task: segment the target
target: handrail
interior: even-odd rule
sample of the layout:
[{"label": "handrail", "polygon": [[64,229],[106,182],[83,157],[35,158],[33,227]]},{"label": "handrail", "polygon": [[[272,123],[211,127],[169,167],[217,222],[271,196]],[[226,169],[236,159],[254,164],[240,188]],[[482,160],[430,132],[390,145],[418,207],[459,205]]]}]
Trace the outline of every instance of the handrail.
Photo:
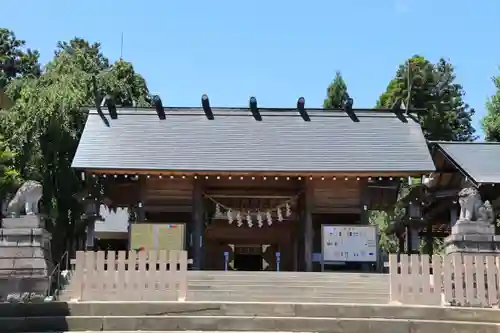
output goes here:
[{"label": "handrail", "polygon": [[[47,294],[47,296],[53,296],[52,294],[56,292],[60,289],[61,285],[61,264],[64,260],[65,264],[65,269],[68,270],[69,256],[69,252],[65,251],[61,257],[59,261],[53,269],[51,273],[48,278],[49,278],[49,284]],[[53,284],[52,286],[54,274],[58,274],[56,276],[56,285],[54,289],[53,288]]]}]

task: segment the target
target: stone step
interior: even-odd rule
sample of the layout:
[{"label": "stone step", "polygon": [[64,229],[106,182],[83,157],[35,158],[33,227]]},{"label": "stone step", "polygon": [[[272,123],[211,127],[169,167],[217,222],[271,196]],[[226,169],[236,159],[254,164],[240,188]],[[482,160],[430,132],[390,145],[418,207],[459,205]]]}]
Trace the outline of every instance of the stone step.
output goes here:
[{"label": "stone step", "polygon": [[274,317],[234,316],[186,316],[180,315],[164,316],[153,315],[149,316],[84,316],[58,317],[36,317],[0,318],[0,324],[4,333],[32,332],[35,327],[37,332],[70,331],[180,331],[248,331],[279,331],[302,332],[369,333],[398,332],[429,333],[465,332],[497,333],[500,328],[500,324],[489,322],[478,322],[414,319],[361,318],[309,317]]},{"label": "stone step", "polygon": [[[230,302],[268,302],[321,303],[327,303],[348,304],[352,303],[373,304],[387,304],[389,301],[389,295],[360,295],[356,297],[349,295],[333,295],[329,296],[315,295],[257,295],[249,293],[218,293],[188,292],[187,300],[195,302],[208,302],[216,300]],[[127,296],[122,294],[109,292],[97,294],[86,294],[86,298],[101,301],[116,301],[127,300]],[[173,301],[177,299],[177,294],[172,292],[162,293],[144,294],[142,300],[156,302]]]},{"label": "stone step", "polygon": [[5,260],[9,259],[11,260],[15,258],[43,258],[48,257],[49,253],[48,249],[44,249],[43,247],[30,244],[15,244],[11,245],[4,242],[0,242],[0,254],[1,252],[0,260]]},{"label": "stone step", "polygon": [[[204,331],[190,331],[192,330],[186,331],[146,331],[140,330],[142,331],[134,331],[137,333],[213,333],[217,332],[226,333],[241,333],[241,331],[212,331],[208,332]],[[273,331],[276,333],[315,333],[313,332],[305,332],[307,331],[302,332],[282,331]],[[133,331],[107,331],[105,332],[112,333],[124,333],[135,332]],[[249,333],[263,333],[268,331],[246,331]],[[102,333],[102,331],[86,331],[86,333]],[[49,333],[67,333],[68,331],[64,332],[46,332]],[[39,333],[37,332],[28,332],[31,333]]]},{"label": "stone step", "polygon": [[[243,302],[306,302],[339,303],[387,304],[389,301],[389,290],[382,292],[347,292],[341,291],[324,293],[311,291],[296,292],[280,289],[273,291],[241,290],[223,290],[197,291],[189,290],[186,296],[188,301],[201,301],[205,302],[216,301]],[[114,290],[107,290],[106,292],[94,291],[85,294],[86,299],[102,301],[112,301],[133,300],[138,296],[129,293],[132,298],[128,298],[123,292]],[[142,301],[172,301],[177,299],[177,293],[174,291],[165,291],[161,292],[153,291],[150,291],[141,293]],[[69,290],[65,290],[59,296],[59,300],[64,301],[71,300],[72,294]]]},{"label": "stone step", "polygon": [[225,283],[229,282],[232,283],[238,282],[267,283],[285,282],[304,283],[319,283],[332,284],[339,283],[368,284],[372,283],[376,284],[381,283],[389,283],[389,278],[386,279],[374,280],[367,279],[363,280],[359,279],[355,280],[334,278],[328,279],[316,279],[292,278],[279,277],[263,278],[259,278],[249,277],[243,276],[239,278],[230,278],[220,277],[208,279],[208,278],[203,279],[195,278],[188,276],[188,281],[192,282],[209,283],[216,282]]},{"label": "stone step", "polygon": [[188,271],[188,276],[215,277],[223,276],[226,277],[242,277],[240,276],[264,277],[269,278],[274,276],[277,277],[289,277],[296,278],[307,277],[315,279],[329,279],[333,277],[351,279],[383,279],[388,278],[388,274],[369,273],[365,274],[357,273],[324,272],[294,272],[282,271],[278,272],[274,271]]},{"label": "stone step", "polygon": [[292,296],[273,296],[269,297],[265,296],[243,296],[239,297],[234,295],[228,296],[219,296],[215,297],[211,295],[206,296],[193,296],[187,299],[195,301],[211,301],[215,299],[220,301],[237,302],[277,302],[312,303],[325,303],[348,304],[354,303],[361,304],[381,304],[383,305],[388,303],[389,297],[369,297],[369,296],[361,298],[343,297],[322,297]]},{"label": "stone step", "polygon": [[4,229],[19,229],[44,228],[44,223],[43,219],[36,215],[24,215],[26,216],[14,217],[4,217],[0,223],[0,227]]},{"label": "stone step", "polygon": [[188,281],[196,282],[200,282],[211,283],[215,281],[224,282],[242,282],[240,281],[259,283],[270,283],[283,282],[306,283],[353,283],[357,284],[366,283],[364,284],[373,283],[389,283],[389,278],[385,279],[377,280],[368,280],[370,279],[362,280],[361,279],[355,280],[334,278],[328,279],[316,279],[294,278],[283,278],[285,277],[277,278],[274,277],[270,278],[257,278],[251,277],[231,278],[226,278],[222,277],[218,278],[204,279],[195,278],[188,276]]},{"label": "stone step", "polygon": [[[134,331],[137,333],[213,333],[217,332],[226,333],[241,333],[241,331],[212,331],[208,332],[204,331],[190,331],[192,330],[186,331],[145,331],[141,330],[139,331]],[[274,333],[315,333],[313,332],[305,332],[307,331],[302,332],[282,331],[274,331]],[[135,332],[133,331],[107,331],[105,332],[112,333],[124,333]],[[268,331],[246,331],[249,333],[263,333]],[[86,333],[102,333],[102,331],[86,331]],[[46,332],[49,333],[67,333],[68,331],[64,332]],[[39,333],[37,332],[28,332],[31,333]]]},{"label": "stone step", "polygon": [[76,302],[67,303],[63,302],[14,304],[0,303],[0,318],[25,317],[55,317],[78,316],[82,317],[103,316],[111,316],[134,317],[172,315],[195,316],[246,316],[261,317],[354,318],[398,319],[413,320],[423,319],[432,320],[500,323],[500,317],[497,309],[472,308],[460,307],[443,307],[400,305],[339,304],[329,303],[319,304],[315,303],[253,302],[223,302],[219,301],[203,302],[134,302]]},{"label": "stone step", "polygon": [[236,290],[240,289],[247,290],[268,290],[270,291],[278,289],[285,289],[291,292],[303,290],[316,290],[326,292],[330,290],[334,290],[357,291],[361,290],[369,292],[372,291],[380,291],[389,290],[389,283],[382,283],[373,285],[367,284],[358,284],[354,283],[342,284],[318,284],[314,283],[308,284],[303,283],[287,282],[280,283],[279,285],[256,283],[241,282],[241,283],[233,282],[235,283],[223,283],[219,282],[215,283],[195,282],[188,281],[188,288],[191,290],[218,290],[222,289],[229,290]]},{"label": "stone step", "polygon": [[217,276],[203,277],[193,276],[188,274],[188,280],[191,281],[207,282],[214,281],[256,281],[260,282],[281,281],[309,282],[338,282],[348,282],[359,283],[363,282],[367,283],[388,282],[390,277],[378,278],[374,279],[366,278],[356,278],[350,279],[346,277],[341,277],[331,276],[323,278],[319,278],[303,276],[299,276],[295,277],[291,276],[253,276],[249,275],[231,276]]},{"label": "stone step", "polygon": [[343,282],[362,283],[384,283],[389,282],[389,278],[383,279],[353,279],[332,277],[328,279],[303,278],[299,277],[296,278],[292,277],[253,277],[249,276],[233,277],[225,277],[203,278],[195,278],[188,276],[188,281],[203,282],[222,281],[226,282],[235,281],[243,281],[266,282],[273,282],[288,281],[306,283],[310,282],[323,283],[339,283]]},{"label": "stone step", "polygon": [[381,290],[346,289],[338,288],[334,290],[322,289],[314,289],[313,287],[307,288],[278,288],[272,289],[264,288],[266,289],[254,288],[233,288],[228,286],[223,289],[188,289],[188,292],[195,294],[199,294],[203,293],[210,294],[237,294],[235,293],[258,295],[335,295],[350,295],[354,297],[366,295],[385,295],[389,294],[389,289]]},{"label": "stone step", "polygon": [[[343,297],[305,297],[299,296],[281,297],[277,296],[269,297],[260,297],[244,296],[240,297],[232,296],[209,295],[207,296],[188,296],[188,301],[201,302],[211,302],[215,300],[223,302],[254,302],[267,303],[280,302],[287,303],[291,302],[296,303],[310,303],[327,304],[331,303],[340,304],[349,304],[353,303],[360,304],[375,304],[384,305],[388,304],[389,297],[365,297],[361,298]],[[171,296],[165,295],[158,295],[145,297],[143,301],[162,302],[176,301],[176,296],[172,294]],[[96,296],[94,299],[104,302],[114,302],[126,300],[128,299],[124,296],[114,297],[110,294]],[[68,294],[59,296],[58,300],[62,302],[69,302],[73,301],[71,294]]]}]

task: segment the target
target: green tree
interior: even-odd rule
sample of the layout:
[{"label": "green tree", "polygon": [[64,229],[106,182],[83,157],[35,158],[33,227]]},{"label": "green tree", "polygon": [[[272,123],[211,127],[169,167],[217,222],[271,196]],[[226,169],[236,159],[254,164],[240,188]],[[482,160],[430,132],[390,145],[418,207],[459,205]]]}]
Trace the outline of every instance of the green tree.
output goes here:
[{"label": "green tree", "polygon": [[5,87],[11,80],[20,76],[29,76],[38,77],[41,73],[40,65],[38,61],[39,57],[39,53],[25,48],[25,41],[16,38],[14,32],[4,28],[0,28],[0,88]]},{"label": "green tree", "polygon": [[488,141],[500,142],[500,76],[492,77],[492,80],[495,86],[496,90],[495,94],[489,98],[486,104],[486,108],[487,112],[482,121],[482,127],[484,131],[485,135],[485,140]]},{"label": "green tree", "polygon": [[323,105],[324,109],[338,109],[343,108],[347,98],[348,98],[347,91],[347,86],[340,72],[337,71],[334,79],[327,89],[327,97],[324,101]]},{"label": "green tree", "polygon": [[9,149],[2,138],[0,138],[0,201],[4,198],[9,194],[16,190],[16,186],[20,183],[20,176],[18,172],[14,168],[14,155]]},{"label": "green tree", "polygon": [[92,77],[97,77],[100,95],[111,94],[117,102],[131,104],[131,101],[144,101],[148,90],[144,79],[135,72],[132,65],[124,61],[119,61],[111,65],[101,53],[99,43],[91,44],[81,39],[75,39],[68,42],[59,43],[54,57],[46,66],[44,73],[38,78],[23,81],[22,85],[8,87],[19,91],[19,96],[11,110],[3,120],[2,130],[15,156],[16,165],[24,179],[33,179],[43,181],[44,191],[42,200],[44,213],[48,215],[48,226],[53,233],[54,256],[59,254],[67,247],[66,240],[74,239],[81,230],[82,205],[75,194],[83,192],[83,184],[79,174],[70,167],[86,120],[86,113],[82,106],[95,104],[92,86]]},{"label": "green tree", "polygon": [[394,79],[390,81],[386,90],[380,97],[377,103],[377,107],[388,108],[398,108],[403,104],[410,108],[424,109],[419,116],[421,125],[425,136],[428,140],[465,141],[472,141],[476,139],[475,130],[472,125],[472,117],[475,112],[463,99],[465,93],[463,87],[456,82],[456,76],[452,64],[441,58],[435,65],[421,56],[416,55],[400,66]]}]

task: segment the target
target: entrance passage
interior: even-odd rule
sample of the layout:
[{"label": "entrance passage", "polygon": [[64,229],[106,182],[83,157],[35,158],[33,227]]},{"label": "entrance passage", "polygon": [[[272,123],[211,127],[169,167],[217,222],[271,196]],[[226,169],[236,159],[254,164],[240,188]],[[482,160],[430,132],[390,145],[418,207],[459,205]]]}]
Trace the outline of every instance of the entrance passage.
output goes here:
[{"label": "entrance passage", "polygon": [[258,254],[243,253],[241,254],[236,253],[234,256],[234,269],[240,271],[260,271],[263,269],[262,264],[262,255]]}]

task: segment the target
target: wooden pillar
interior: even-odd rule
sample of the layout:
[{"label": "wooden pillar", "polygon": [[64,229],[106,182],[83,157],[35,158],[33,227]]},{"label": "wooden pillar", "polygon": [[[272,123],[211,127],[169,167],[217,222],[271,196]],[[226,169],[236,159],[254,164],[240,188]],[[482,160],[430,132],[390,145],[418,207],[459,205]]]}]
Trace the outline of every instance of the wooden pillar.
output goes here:
[{"label": "wooden pillar", "polygon": [[144,203],[146,199],[146,194],[147,188],[146,179],[143,175],[139,178],[138,185],[139,186],[138,193],[137,201],[136,216],[136,222],[144,222],[146,221],[146,217]]},{"label": "wooden pillar", "polygon": [[424,253],[429,255],[433,255],[433,243],[434,236],[432,232],[432,223],[429,221],[427,221],[427,229],[425,233],[425,246],[424,244],[425,250],[424,248]]},{"label": "wooden pillar", "polygon": [[453,204],[450,208],[450,223],[451,227],[453,227],[457,221],[458,217],[458,210],[456,204]]},{"label": "wooden pillar", "polygon": [[94,250],[95,230],[95,218],[90,218],[88,221],[87,226],[86,233],[86,237],[85,250],[90,251]]},{"label": "wooden pillar", "polygon": [[[369,225],[369,214],[370,194],[368,186],[368,181],[365,177],[365,179],[359,181],[360,189],[360,225]],[[363,272],[369,272],[371,264],[367,263],[362,263],[361,268]]]},{"label": "wooden pillar", "polygon": [[369,198],[370,193],[368,187],[368,182],[365,178],[365,180],[360,181],[360,187],[361,185],[360,192],[361,196],[360,201],[360,207],[361,211],[360,216],[360,224],[363,225],[368,225],[369,223],[369,212],[370,196]]},{"label": "wooden pillar", "polygon": [[413,231],[410,226],[406,226],[405,228],[406,230],[405,234],[406,236],[406,252],[407,254],[411,254],[413,249],[412,235]]},{"label": "wooden pillar", "polygon": [[202,185],[201,180],[195,179],[193,184],[192,203],[192,227],[191,231],[192,239],[192,251],[193,258],[192,270],[202,270],[202,257],[203,237],[204,217],[203,194],[203,189]]},{"label": "wooden pillar", "polygon": [[405,245],[404,242],[404,238],[402,234],[400,232],[397,237],[398,237],[398,254],[404,254],[405,251],[404,250]]},{"label": "wooden pillar", "polygon": [[313,265],[312,259],[313,241],[313,227],[312,220],[313,198],[313,187],[312,182],[306,179],[304,189],[304,201],[303,199],[304,207],[303,213],[304,235],[304,251],[305,271],[311,272]]}]

